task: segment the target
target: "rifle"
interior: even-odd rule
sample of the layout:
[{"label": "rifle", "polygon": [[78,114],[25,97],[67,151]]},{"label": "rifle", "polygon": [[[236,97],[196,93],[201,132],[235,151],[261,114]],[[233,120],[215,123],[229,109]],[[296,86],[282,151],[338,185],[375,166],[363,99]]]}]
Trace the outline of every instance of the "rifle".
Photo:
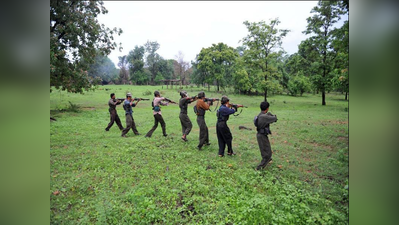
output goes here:
[{"label": "rifle", "polygon": [[194,97],[189,97],[190,100],[194,101],[198,99],[198,96],[192,96]]},{"label": "rifle", "polygon": [[[142,100],[147,101],[145,100],[149,100],[151,99],[137,98],[132,98],[133,101]],[[118,101],[122,101],[122,102],[126,99],[122,98],[117,98]]]},{"label": "rifle", "polygon": [[212,106],[214,101],[218,101],[217,105],[215,106],[214,110],[209,109],[210,112],[215,112],[213,111],[217,110],[217,108],[219,104],[219,98],[214,98],[216,99],[210,98],[204,98],[205,103],[206,102],[210,102],[210,104],[208,105]]},{"label": "rifle", "polygon": [[178,104],[172,100],[168,99],[169,98],[164,98],[164,100],[174,104]]},{"label": "rifle", "polygon": [[[237,104],[229,103],[231,104],[227,105],[227,107],[232,108],[234,108],[237,113],[237,108],[241,107],[241,108],[249,108],[246,106]],[[239,113],[237,114],[233,114],[233,116],[237,116],[241,114],[242,113],[242,109],[241,109]]]},{"label": "rifle", "polygon": [[151,99],[139,98],[134,98],[133,100],[135,101],[139,100],[142,101],[140,100],[146,101]]}]

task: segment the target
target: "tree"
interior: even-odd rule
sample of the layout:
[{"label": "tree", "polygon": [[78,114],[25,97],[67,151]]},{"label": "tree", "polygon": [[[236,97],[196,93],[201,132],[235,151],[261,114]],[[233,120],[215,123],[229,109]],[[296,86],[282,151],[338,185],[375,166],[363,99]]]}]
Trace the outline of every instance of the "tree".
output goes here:
[{"label": "tree", "polygon": [[115,28],[111,29],[107,28],[102,24],[99,24],[96,18],[99,13],[106,14],[108,12],[101,1],[62,1],[50,0],[50,92],[52,86],[57,89],[67,90],[68,92],[79,93],[83,93],[83,89],[87,90],[92,86],[87,71],[90,65],[94,63],[96,52],[98,52],[105,56],[118,46],[113,40],[113,34],[121,35],[122,30]]},{"label": "tree", "polygon": [[175,66],[175,70],[177,73],[179,77],[180,81],[180,86],[182,86],[185,82],[186,77],[185,76],[186,72],[189,68],[189,63],[185,61],[184,60],[184,55],[180,50],[176,56],[175,54],[175,58],[177,63]]},{"label": "tree", "polygon": [[119,83],[122,84],[128,84],[129,82],[129,77],[128,64],[127,57],[126,55],[124,56],[119,56],[118,59],[119,59],[118,66],[120,68],[119,77]]},{"label": "tree", "polygon": [[261,84],[262,88],[264,91],[264,100],[267,101],[267,94],[269,89],[277,90],[279,85],[274,80],[281,76],[281,75],[275,67],[271,63],[274,59],[280,57],[283,53],[281,46],[282,44],[282,40],[287,34],[290,31],[286,29],[278,29],[277,27],[280,22],[278,18],[270,21],[270,24],[266,24],[264,21],[251,23],[247,21],[244,21],[243,24],[247,27],[249,34],[242,39],[243,44],[248,48],[248,53],[246,57],[246,62],[252,66],[257,68],[261,70],[264,79]]},{"label": "tree", "polygon": [[144,61],[145,50],[144,46],[140,46],[140,47],[136,45],[134,49],[130,51],[127,57],[127,62],[128,60],[129,66],[130,80],[135,84],[145,84],[148,82],[149,78],[145,72],[144,69],[145,62]]},{"label": "tree", "polygon": [[305,76],[302,74],[294,76],[289,80],[287,87],[289,94],[295,96],[298,94],[301,96],[306,92],[310,90],[310,83],[309,78]]},{"label": "tree", "polygon": [[[197,69],[201,71],[206,77],[205,82],[209,83],[215,81],[216,81],[217,89],[218,92],[220,87],[224,87],[229,84],[233,77],[234,68],[234,64],[238,55],[234,48],[230,47],[223,43],[216,44],[212,44],[212,46],[208,48],[203,48],[198,56],[197,61]],[[209,85],[208,88],[209,91]]]},{"label": "tree", "polygon": [[326,105],[325,96],[326,91],[331,87],[331,80],[332,76],[331,72],[333,69],[333,61],[337,54],[337,52],[333,50],[332,43],[334,30],[333,26],[340,18],[340,17],[344,12],[338,3],[334,1],[319,1],[317,6],[312,9],[310,13],[316,13],[311,17],[307,18],[307,22],[308,24],[306,29],[303,33],[312,35],[309,39],[308,45],[311,44],[307,48],[313,50],[316,56],[313,58],[318,61],[312,61],[315,70],[317,70],[317,78],[312,80],[314,84],[322,93],[322,105]]},{"label": "tree", "polygon": [[158,63],[161,59],[162,57],[157,53],[156,52],[160,47],[160,46],[156,41],[152,42],[150,41],[146,41],[148,42],[144,45],[147,53],[146,61],[146,65],[151,73],[150,83],[153,85],[154,85],[154,80],[158,72]]}]

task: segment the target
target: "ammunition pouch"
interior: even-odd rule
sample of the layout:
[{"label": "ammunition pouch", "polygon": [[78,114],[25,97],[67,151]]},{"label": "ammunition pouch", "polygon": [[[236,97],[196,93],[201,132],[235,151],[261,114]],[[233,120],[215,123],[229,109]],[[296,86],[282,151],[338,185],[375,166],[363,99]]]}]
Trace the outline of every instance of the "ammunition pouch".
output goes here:
[{"label": "ammunition pouch", "polygon": [[160,107],[158,106],[154,106],[153,109],[156,113],[157,112],[161,111]]}]

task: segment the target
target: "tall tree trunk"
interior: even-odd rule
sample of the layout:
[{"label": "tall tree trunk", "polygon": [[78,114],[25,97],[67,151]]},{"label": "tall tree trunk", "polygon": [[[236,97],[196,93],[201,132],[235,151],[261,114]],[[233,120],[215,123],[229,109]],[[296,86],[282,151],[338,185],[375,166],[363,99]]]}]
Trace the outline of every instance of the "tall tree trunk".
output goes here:
[{"label": "tall tree trunk", "polygon": [[217,92],[219,92],[219,81],[217,81]]},{"label": "tall tree trunk", "polygon": [[322,105],[326,105],[325,98],[325,90],[322,90]]},{"label": "tall tree trunk", "polygon": [[345,100],[347,100],[348,92],[345,92]]}]

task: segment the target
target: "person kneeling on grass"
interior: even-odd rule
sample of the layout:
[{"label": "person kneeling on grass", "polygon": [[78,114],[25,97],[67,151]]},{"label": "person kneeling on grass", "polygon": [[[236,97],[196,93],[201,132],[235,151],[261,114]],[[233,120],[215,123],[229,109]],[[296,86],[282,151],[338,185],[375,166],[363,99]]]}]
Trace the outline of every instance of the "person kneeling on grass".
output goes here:
[{"label": "person kneeling on grass", "polygon": [[266,167],[266,166],[272,159],[271,160],[272,153],[270,143],[268,137],[269,134],[271,134],[270,128],[270,124],[277,121],[277,116],[272,114],[268,112],[269,108],[269,103],[267,102],[261,102],[260,107],[261,111],[254,119],[254,124],[257,128],[257,134],[256,136],[262,158],[262,160],[258,166],[257,165],[256,170],[260,170]]},{"label": "person kneeling on grass", "polygon": [[227,145],[228,149],[228,151],[227,155],[231,156],[237,154],[233,152],[232,147],[232,140],[233,138],[230,130],[228,126],[227,125],[227,120],[229,119],[229,115],[234,114],[237,110],[237,108],[242,107],[244,106],[242,105],[230,105],[229,100],[230,99],[225,96],[224,95],[221,99],[221,105],[217,112],[217,120],[216,129],[219,147],[219,157],[223,157],[226,145]]}]

